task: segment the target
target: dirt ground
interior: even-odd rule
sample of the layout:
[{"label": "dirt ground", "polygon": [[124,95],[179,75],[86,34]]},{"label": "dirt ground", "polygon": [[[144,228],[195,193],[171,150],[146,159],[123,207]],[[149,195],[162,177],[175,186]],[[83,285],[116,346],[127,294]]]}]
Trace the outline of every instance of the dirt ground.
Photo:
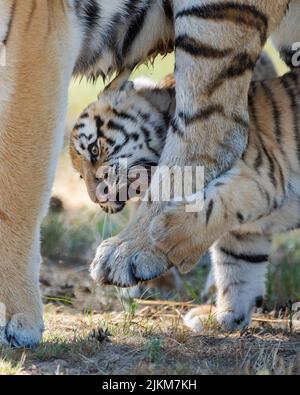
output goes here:
[{"label": "dirt ground", "polygon": [[0,373],[5,374],[20,374],[24,375],[53,374],[65,375],[74,374],[148,374],[209,374],[246,374],[265,375],[278,374],[291,375],[300,374],[300,333],[290,332],[288,320],[280,320],[256,314],[254,325],[244,333],[225,334],[220,331],[212,317],[206,321],[204,334],[196,335],[190,332],[182,323],[182,316],[188,309],[189,304],[177,302],[133,301],[125,304],[118,299],[115,288],[105,289],[94,286],[88,276],[87,266],[70,264],[61,262],[57,263],[48,261],[43,265],[41,280],[44,298],[46,330],[43,343],[34,350],[0,350]]}]

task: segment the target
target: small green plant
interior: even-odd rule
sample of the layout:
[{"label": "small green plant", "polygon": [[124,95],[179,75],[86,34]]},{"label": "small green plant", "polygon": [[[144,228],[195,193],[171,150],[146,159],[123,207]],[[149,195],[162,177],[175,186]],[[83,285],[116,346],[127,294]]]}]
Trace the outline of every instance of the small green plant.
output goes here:
[{"label": "small green plant", "polygon": [[146,343],[144,347],[144,350],[150,362],[156,362],[160,357],[165,344],[163,339],[159,338],[153,338]]},{"label": "small green plant", "polygon": [[128,297],[124,298],[124,296],[117,287],[116,291],[123,310],[124,311],[124,315],[123,332],[126,333],[129,331],[133,320],[136,314],[138,307],[138,303],[132,298],[128,295]]},{"label": "small green plant", "polygon": [[189,299],[191,299],[196,303],[201,303],[202,301],[201,294],[201,290],[203,290],[207,277],[210,268],[206,267],[198,266],[193,272],[188,281],[184,279],[184,288],[187,295]]},{"label": "small green plant", "polygon": [[67,343],[61,342],[63,341],[52,339],[54,340],[48,341],[43,343],[31,353],[30,358],[31,360],[36,361],[48,361],[54,359],[59,359],[64,358],[68,355],[68,351],[69,351]]}]

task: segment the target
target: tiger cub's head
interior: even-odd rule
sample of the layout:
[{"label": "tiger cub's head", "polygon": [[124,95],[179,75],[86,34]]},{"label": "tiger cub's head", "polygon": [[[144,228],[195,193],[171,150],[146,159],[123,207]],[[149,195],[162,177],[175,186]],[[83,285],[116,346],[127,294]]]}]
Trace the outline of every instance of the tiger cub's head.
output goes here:
[{"label": "tiger cub's head", "polygon": [[[128,190],[138,176],[140,184],[147,178],[147,186],[151,173],[151,169],[158,164],[165,142],[170,119],[174,112],[175,104],[175,97],[174,80],[170,77],[159,86],[148,80],[141,79],[134,82],[127,82],[118,90],[109,89],[99,96],[98,101],[90,105],[80,116],[71,134],[70,153],[74,168],[84,180],[91,200],[100,205],[103,210],[108,213],[116,213],[122,210],[130,196]],[[124,170],[120,168],[120,163],[127,164],[124,183]]]}]

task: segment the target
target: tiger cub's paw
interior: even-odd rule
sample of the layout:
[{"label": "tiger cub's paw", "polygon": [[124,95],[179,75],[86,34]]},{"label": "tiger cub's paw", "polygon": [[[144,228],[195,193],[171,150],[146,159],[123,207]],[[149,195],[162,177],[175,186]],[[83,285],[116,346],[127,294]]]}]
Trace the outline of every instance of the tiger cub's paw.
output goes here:
[{"label": "tiger cub's paw", "polygon": [[149,245],[145,242],[147,234],[146,229],[138,230],[136,226],[132,225],[121,234],[116,237],[106,240],[100,245],[98,249],[90,270],[92,278],[99,283],[109,285],[115,285],[122,288],[133,287],[142,282],[149,281],[162,275],[169,269],[168,261],[163,254]]},{"label": "tiger cub's paw", "polygon": [[[235,303],[232,304],[232,308],[222,309],[219,305],[216,316],[218,322],[224,330],[230,332],[238,330],[243,330],[251,325],[253,311],[257,308],[259,309],[262,307],[264,299],[263,295],[264,291],[263,289],[261,293],[257,293],[257,296],[250,297],[246,303],[244,298],[241,296],[237,298]],[[251,293],[249,292],[245,294],[248,295]]]},{"label": "tiger cub's paw", "polygon": [[247,311],[239,310],[235,310],[237,311],[230,311],[222,312],[222,311],[217,313],[217,320],[220,325],[225,332],[232,332],[246,329],[251,323],[251,312]]}]

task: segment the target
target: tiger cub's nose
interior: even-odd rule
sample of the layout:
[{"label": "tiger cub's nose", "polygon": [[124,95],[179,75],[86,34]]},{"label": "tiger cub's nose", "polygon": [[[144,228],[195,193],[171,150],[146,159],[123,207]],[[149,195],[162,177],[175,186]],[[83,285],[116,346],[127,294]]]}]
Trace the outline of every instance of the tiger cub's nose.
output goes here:
[{"label": "tiger cub's nose", "polygon": [[108,184],[103,181],[99,183],[98,187],[97,185],[96,193],[97,199],[99,203],[107,203],[112,198],[114,197],[110,196],[110,189],[108,185]]}]

